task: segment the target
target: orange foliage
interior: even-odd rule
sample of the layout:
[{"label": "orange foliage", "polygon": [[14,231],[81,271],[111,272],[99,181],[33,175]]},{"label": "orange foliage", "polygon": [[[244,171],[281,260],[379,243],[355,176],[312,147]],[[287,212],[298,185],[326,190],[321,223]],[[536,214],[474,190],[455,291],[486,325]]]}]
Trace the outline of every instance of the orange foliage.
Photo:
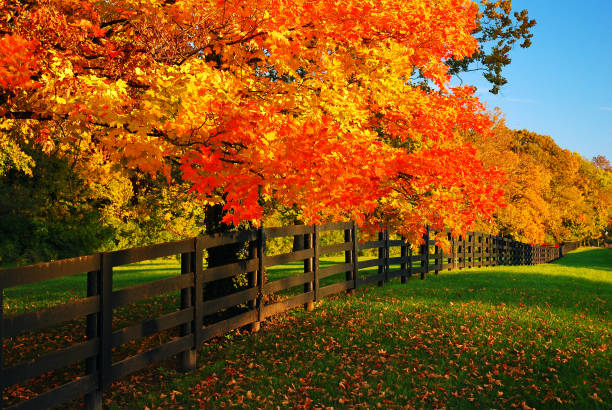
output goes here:
[{"label": "orange foliage", "polygon": [[[477,6],[469,0],[386,0],[372,1],[292,0],[236,1],[156,0],[95,2],[90,0],[51,0],[34,4],[2,0],[0,8],[7,17],[0,22],[0,61],[5,62],[0,92],[0,112],[4,122],[23,122],[45,146],[67,151],[76,145],[82,162],[94,154],[112,163],[170,177],[170,164],[177,163],[197,194],[211,202],[225,202],[226,222],[260,221],[266,203],[297,209],[306,223],[353,218],[363,225],[393,224],[414,240],[427,222],[438,228],[449,224],[456,232],[465,231],[478,216],[490,217],[502,194],[491,187],[501,174],[484,168],[471,147],[457,143],[454,132],[458,128],[484,132],[490,123],[471,87],[449,88],[446,59],[470,57],[479,47],[472,34],[476,26]],[[416,85],[424,78],[429,86]]]}]

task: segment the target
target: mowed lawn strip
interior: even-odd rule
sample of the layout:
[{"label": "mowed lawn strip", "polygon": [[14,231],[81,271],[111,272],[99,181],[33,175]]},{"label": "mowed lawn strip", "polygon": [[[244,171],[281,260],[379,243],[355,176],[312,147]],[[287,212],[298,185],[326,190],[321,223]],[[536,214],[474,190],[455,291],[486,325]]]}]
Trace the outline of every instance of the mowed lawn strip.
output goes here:
[{"label": "mowed lawn strip", "polygon": [[552,264],[520,267],[495,267],[430,274],[425,282],[415,278],[402,286],[397,279],[381,289],[375,286],[360,290],[352,297],[342,296],[321,300],[313,313],[298,309],[273,319],[256,334],[238,331],[207,344],[199,351],[198,370],[184,374],[172,368],[162,367],[125,379],[104,397],[111,408],[181,408],[229,406],[252,407],[396,407],[408,405],[417,407],[486,408],[556,408],[563,406],[578,408],[610,408],[612,401],[611,381],[612,362],[610,352],[611,333],[610,298],[612,291],[612,250],[587,248],[572,253]]}]

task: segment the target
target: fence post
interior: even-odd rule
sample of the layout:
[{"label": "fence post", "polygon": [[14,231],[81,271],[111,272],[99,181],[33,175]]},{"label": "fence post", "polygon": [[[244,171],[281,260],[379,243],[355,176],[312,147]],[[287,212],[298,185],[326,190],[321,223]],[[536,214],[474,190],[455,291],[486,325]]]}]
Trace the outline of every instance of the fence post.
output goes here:
[{"label": "fence post", "polygon": [[407,257],[408,251],[405,241],[402,239],[402,243],[400,249],[400,257],[402,258],[402,262],[400,266],[400,270],[402,271],[401,279],[401,283],[404,284],[407,282],[407,278],[406,274],[408,270],[408,265],[410,264],[411,266],[411,263],[405,261]]},{"label": "fence post", "polygon": [[[197,347],[195,344],[195,325],[197,322],[194,308],[194,314],[191,322],[181,325],[180,330],[180,336],[183,337],[193,333],[194,337],[194,344],[190,350],[185,351],[180,354],[180,366],[182,371],[190,371],[196,369],[197,351]],[[194,287],[186,289],[181,289],[181,310],[187,309],[193,306],[192,301],[192,295],[195,289],[195,276],[196,276],[194,268],[195,256],[195,246],[196,240],[194,237],[194,252],[186,253],[181,254],[181,274],[193,274],[194,278]]]},{"label": "fence post", "polygon": [[[100,389],[97,389],[85,396],[85,408],[89,410],[102,410],[102,393]],[[92,271],[87,273],[87,297],[99,296],[99,276],[101,271]],[[98,337],[98,317],[99,313],[94,313],[86,316],[86,337],[88,341]],[[98,372],[98,357],[91,357],[86,360],[86,374],[93,374],[99,377]]]},{"label": "fence post", "polygon": [[389,269],[390,271],[389,262],[390,247],[389,244],[389,233],[388,229],[385,229],[384,236],[385,234],[385,283],[388,283],[390,279],[389,276]]},{"label": "fence post", "polygon": [[0,409],[4,409],[3,395],[4,391],[4,386],[6,385],[5,381],[4,368],[3,335],[4,322],[3,313],[3,296],[4,288],[0,285]]},{"label": "fence post", "polygon": [[318,300],[319,284],[319,266],[320,260],[319,262],[320,252],[320,241],[319,226],[314,224],[313,243],[314,250],[313,263],[313,275],[314,279],[313,281],[313,285],[314,301]]},{"label": "fence post", "polygon": [[[386,277],[385,270],[385,265],[386,267],[385,258],[385,245],[383,244],[384,245],[378,247],[378,270],[377,274],[379,275],[384,274]],[[383,231],[382,231],[378,233],[378,241],[383,241],[385,240],[384,233]],[[384,286],[384,279],[378,281],[378,285],[379,287]],[[383,264],[381,266],[381,260]]]},{"label": "fence post", "polygon": [[[351,243],[352,237],[351,239],[351,235],[352,229],[350,228],[344,230],[344,239],[345,243]],[[352,261],[352,248],[344,251],[345,257],[345,263],[350,264]],[[353,266],[345,272],[345,280],[348,281],[354,280],[353,276],[354,272]],[[353,295],[353,289],[347,289],[347,295]]]},{"label": "fence post", "polygon": [[[304,249],[313,249],[313,234],[304,234]],[[304,273],[313,272],[313,262],[314,256],[305,260],[304,261]],[[307,293],[313,291],[313,281],[309,281],[304,284],[304,293]],[[310,311],[314,310],[314,297],[313,300],[309,301],[304,304],[304,308],[306,311]],[[313,252],[314,255],[314,249]],[[314,278],[314,272],[313,275]]]},{"label": "fence post", "polygon": [[352,252],[353,260],[352,258],[353,268],[353,277],[354,283],[353,288],[356,289],[357,287],[358,275],[359,271],[358,266],[358,258],[357,235],[357,226],[353,220],[352,227]]},{"label": "fence post", "polygon": [[112,347],[112,318],[113,314],[112,297],[112,285],[113,273],[112,258],[110,253],[101,253],[101,270],[98,276],[98,289],[100,293],[100,314],[98,318],[98,334],[100,341],[99,359],[97,364],[100,377],[99,389],[100,393],[105,391],[110,387],[111,383]]},{"label": "fence post", "polygon": [[199,348],[203,342],[203,319],[205,314],[204,309],[204,286],[203,282],[204,278],[203,267],[203,238],[197,237],[195,240],[194,250],[192,257],[191,265],[194,271],[194,287],[192,293],[192,302],[194,305],[194,344],[195,350]]},{"label": "fence post", "polygon": [[258,266],[256,276],[256,285],[258,290],[256,303],[257,315],[257,321],[251,324],[251,332],[258,332],[260,329],[262,317],[261,316],[263,300],[264,277],[265,275],[264,268],[265,242],[266,240],[263,226],[260,226],[257,231],[257,242],[256,240],[257,247],[256,252],[258,260]]},{"label": "fence post", "polygon": [[424,243],[420,248],[421,262],[421,269],[420,280],[424,280],[429,270],[429,226],[426,226],[426,233],[423,235]]}]

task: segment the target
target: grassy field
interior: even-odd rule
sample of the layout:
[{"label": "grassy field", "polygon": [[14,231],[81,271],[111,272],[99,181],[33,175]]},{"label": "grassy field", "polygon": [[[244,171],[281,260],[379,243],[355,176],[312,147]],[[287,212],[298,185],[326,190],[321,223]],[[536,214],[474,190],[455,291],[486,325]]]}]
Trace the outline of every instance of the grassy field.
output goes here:
[{"label": "grassy field", "polygon": [[[295,310],[267,321],[256,335],[241,330],[205,344],[199,353],[197,371],[185,374],[178,372],[171,363],[142,372],[116,383],[105,399],[109,408],[210,408],[223,406],[256,407],[388,407],[517,408],[610,408],[612,401],[612,378],[610,297],[612,293],[612,250],[583,248],[552,264],[515,267],[496,267],[444,272],[421,281],[415,278],[402,286],[397,279],[381,288],[373,287],[358,290],[354,296],[342,295],[317,302],[315,312]],[[74,277],[40,285],[5,290],[5,309],[14,312],[50,305],[84,295],[84,278]],[[116,273],[115,288],[178,274],[178,263],[172,259],[124,267]],[[135,320],[127,315],[151,315],[160,310],[175,309],[176,298],[169,297],[127,312],[117,312],[116,325]],[[269,270],[269,279],[273,280],[300,270],[300,263]],[[339,258],[332,258],[324,264],[340,262]]]},{"label": "grassy field", "polygon": [[186,375],[170,368],[159,368],[126,381],[106,398],[111,408],[179,408],[231,406],[250,407],[388,407],[512,408],[609,408],[612,403],[612,378],[610,297],[612,293],[612,250],[581,249],[552,264],[520,267],[501,267],[445,272],[424,281],[412,280],[402,286],[397,280],[382,288],[370,287],[349,297],[343,295],[318,302],[314,313],[296,310],[267,323],[259,334],[236,332],[203,347],[199,353],[199,369]]}]

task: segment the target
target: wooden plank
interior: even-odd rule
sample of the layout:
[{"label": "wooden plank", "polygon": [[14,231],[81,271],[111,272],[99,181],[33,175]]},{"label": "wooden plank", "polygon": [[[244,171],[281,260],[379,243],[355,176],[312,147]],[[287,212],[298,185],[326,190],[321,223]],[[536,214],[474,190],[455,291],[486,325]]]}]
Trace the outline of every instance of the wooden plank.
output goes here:
[{"label": "wooden plank", "polygon": [[192,297],[192,302],[195,310],[194,313],[194,331],[193,348],[198,349],[204,340],[202,330],[202,324],[201,319],[204,315],[203,306],[204,283],[203,262],[204,239],[200,238],[196,238],[195,243],[195,250],[193,253],[193,259],[190,263],[194,270],[194,283]]},{"label": "wooden plank", "polygon": [[266,267],[279,265],[283,265],[290,262],[308,259],[314,256],[314,252],[313,249],[307,249],[284,254],[269,256],[264,256],[264,266]]},{"label": "wooden plank", "polygon": [[91,255],[26,266],[21,267],[0,269],[0,288],[7,288],[73,275],[98,270],[100,267],[100,254]]},{"label": "wooden plank", "polygon": [[371,241],[363,243],[358,243],[358,249],[361,250],[379,248],[385,246],[385,241],[383,240],[379,240],[375,241]]},{"label": "wooden plank", "polygon": [[71,346],[67,348],[55,351],[34,359],[26,361],[14,366],[3,369],[5,380],[9,385],[15,385],[25,380],[39,376],[44,373],[68,366],[80,360],[84,360],[97,354],[99,347],[99,339],[94,339]]},{"label": "wooden plank", "polygon": [[[8,384],[5,374],[3,370],[4,366],[4,337],[3,326],[0,326],[0,409],[4,409],[4,386]],[[3,315],[4,305],[3,301],[4,289],[0,286],[0,323],[4,322],[3,321]]]},{"label": "wooden plank", "polygon": [[268,295],[273,293],[306,283],[313,281],[314,277],[314,272],[307,272],[302,274],[281,279],[275,281],[269,282],[264,285],[264,294]]},{"label": "wooden plank", "polygon": [[310,234],[314,232],[314,227],[310,225],[292,225],[290,226],[280,227],[276,227],[264,228],[265,233],[267,238],[273,238],[291,236],[303,235]]},{"label": "wooden plank", "polygon": [[352,222],[341,222],[337,223],[329,223],[323,224],[318,226],[319,232],[335,230],[344,230],[351,229],[352,227]]},{"label": "wooden plank", "polygon": [[170,313],[142,323],[123,328],[113,332],[112,337],[112,346],[117,347],[121,345],[140,338],[146,337],[165,330],[173,328],[182,324],[189,323],[193,318],[194,310],[193,306],[185,309]]},{"label": "wooden plank", "polygon": [[96,390],[97,383],[97,379],[95,375],[90,374],[39,395],[26,401],[7,408],[6,410],[36,410],[53,408]]},{"label": "wooden plank", "polygon": [[343,282],[334,284],[322,287],[319,290],[319,296],[320,298],[347,290],[352,289],[353,285],[353,280]]},{"label": "wooden plank", "polygon": [[98,289],[100,293],[100,311],[98,321],[98,333],[100,341],[100,347],[98,352],[99,390],[103,392],[109,389],[112,382],[111,375],[112,353],[112,332],[113,310],[113,294],[112,290],[113,286],[113,270],[112,261],[106,252],[101,255],[101,264],[100,273],[98,276]]},{"label": "wooden plank", "polygon": [[[91,314],[86,317],[86,340],[92,340],[97,339],[98,335],[98,320],[100,309],[100,305],[99,290],[98,286],[99,282],[98,276],[100,275],[100,271],[92,271],[87,273],[87,296],[90,297],[96,296],[98,300],[98,305],[95,314]],[[96,382],[96,388],[92,391],[86,394],[84,403],[87,410],[102,410],[102,392],[97,388],[98,386]],[[96,381],[98,380],[98,356],[96,353],[96,356],[86,359],[85,368],[86,375],[95,377]]]},{"label": "wooden plank", "polygon": [[148,246],[115,251],[107,253],[108,257],[111,258],[111,262],[114,266],[118,266],[164,257],[180,254],[193,251],[193,239],[188,239],[177,241]]},{"label": "wooden plank", "polygon": [[215,313],[223,309],[245,303],[250,300],[256,298],[258,294],[258,290],[255,288],[252,288],[237,292],[218,298],[212,300],[208,300],[203,303],[203,311],[205,316]]},{"label": "wooden plank", "polygon": [[389,265],[399,264],[406,263],[411,261],[410,257],[406,256],[399,256],[401,257],[397,257],[389,258],[388,263],[389,261]]},{"label": "wooden plank", "polygon": [[[183,337],[191,334],[195,334],[195,310],[192,303],[192,295],[194,291],[194,287],[182,289],[180,293],[180,312],[171,313],[170,315],[185,314],[184,312],[189,311],[190,315],[188,318],[182,318],[182,323],[179,330],[179,336]],[[197,355],[196,350],[193,345],[191,350],[187,350],[180,355],[179,362],[179,366],[182,371],[188,371],[196,369]],[[194,252],[181,254],[181,274],[189,275],[194,271],[194,267],[192,263],[194,258]],[[170,323],[159,323],[154,325],[152,331],[156,332],[163,328],[167,329]],[[136,325],[135,333],[129,337],[137,336],[139,334],[145,334],[151,330],[142,328],[138,329],[138,325]],[[195,249],[195,239],[194,241],[194,251]],[[194,276],[194,286],[195,284],[195,274]],[[160,317],[155,320],[160,320]]]},{"label": "wooden plank", "polygon": [[412,262],[421,262],[425,260],[425,255],[421,254],[415,255],[416,254],[412,254],[410,257],[409,261]]},{"label": "wooden plank", "polygon": [[30,312],[14,316],[5,317],[3,321],[3,327],[4,337],[13,337],[28,332],[34,331],[48,327],[80,317],[99,312],[100,297],[94,296],[73,302],[52,307],[47,309]]},{"label": "wooden plank", "polygon": [[340,252],[344,251],[348,251],[352,249],[352,243],[350,242],[343,242],[345,243],[341,243],[323,246],[320,247],[320,254],[326,254]]},{"label": "wooden plank", "polygon": [[389,240],[389,246],[393,247],[402,246],[406,245],[406,242],[402,240]]},{"label": "wooden plank", "polygon": [[374,283],[384,279],[384,273],[380,274],[372,275],[369,276],[363,277],[358,278],[357,283],[358,283],[358,287],[361,287],[371,283]]},{"label": "wooden plank", "polygon": [[394,270],[390,270],[389,273],[389,278],[394,278],[400,276],[404,276],[408,274],[409,273],[408,269],[398,269]]},{"label": "wooden plank", "polygon": [[[346,264],[348,265],[345,271],[345,280],[354,283],[354,275],[355,273],[352,268],[352,263],[353,259],[357,255],[353,255],[352,251],[353,243],[352,232],[353,225],[351,223],[351,228],[344,230],[344,239],[345,243],[349,245],[348,249],[344,251],[344,259]],[[347,290],[347,294],[351,294],[352,287]]]},{"label": "wooden plank", "polygon": [[353,221],[352,228],[352,253],[353,275],[353,289],[357,289],[357,280],[359,271],[358,258],[358,251],[357,247],[358,243],[357,238],[357,226]]},{"label": "wooden plank", "polygon": [[156,281],[129,287],[112,292],[112,307],[115,308],[141,300],[150,298],[162,294],[170,293],[194,286],[194,273],[183,274],[173,277],[157,280]]},{"label": "wooden plank", "polygon": [[253,258],[251,259],[247,259],[225,265],[207,269],[203,271],[202,283],[206,283],[235,276],[244,273],[257,270],[259,263],[258,258]]},{"label": "wooden plank", "polygon": [[337,264],[332,266],[329,266],[322,268],[319,269],[319,277],[320,279],[334,275],[339,273],[344,272],[347,270],[352,269],[353,265],[351,261],[350,263]]},{"label": "wooden plank", "polygon": [[112,365],[111,372],[112,381],[116,381],[124,376],[142,369],[150,365],[174,355],[191,349],[194,343],[194,335],[190,334],[186,336],[178,338],[136,355],[117,362]]},{"label": "wooden plank", "polygon": [[320,233],[319,226],[315,225],[313,235],[312,233],[313,255],[312,259],[313,265],[313,275],[314,273],[313,282],[313,286],[312,290],[313,294],[312,302],[318,300],[319,281],[320,279],[319,275],[320,271]]},{"label": "wooden plank", "polygon": [[256,310],[252,310],[226,320],[213,324],[209,325],[203,329],[202,334],[205,341],[217,336],[222,335],[234,329],[236,329],[251,323],[258,321],[258,313]]},{"label": "wooden plank", "polygon": [[201,236],[197,238],[203,249],[245,242],[255,241],[258,237],[258,230],[251,230],[220,233]]},{"label": "wooden plank", "polygon": [[283,301],[268,305],[262,306],[262,316],[265,318],[291,309],[313,300],[314,296],[314,292],[309,292],[307,293],[303,293]]},{"label": "wooden plank", "polygon": [[359,269],[365,269],[371,267],[377,266],[384,265],[385,261],[384,259],[374,259],[370,260],[360,261],[358,263]]}]

